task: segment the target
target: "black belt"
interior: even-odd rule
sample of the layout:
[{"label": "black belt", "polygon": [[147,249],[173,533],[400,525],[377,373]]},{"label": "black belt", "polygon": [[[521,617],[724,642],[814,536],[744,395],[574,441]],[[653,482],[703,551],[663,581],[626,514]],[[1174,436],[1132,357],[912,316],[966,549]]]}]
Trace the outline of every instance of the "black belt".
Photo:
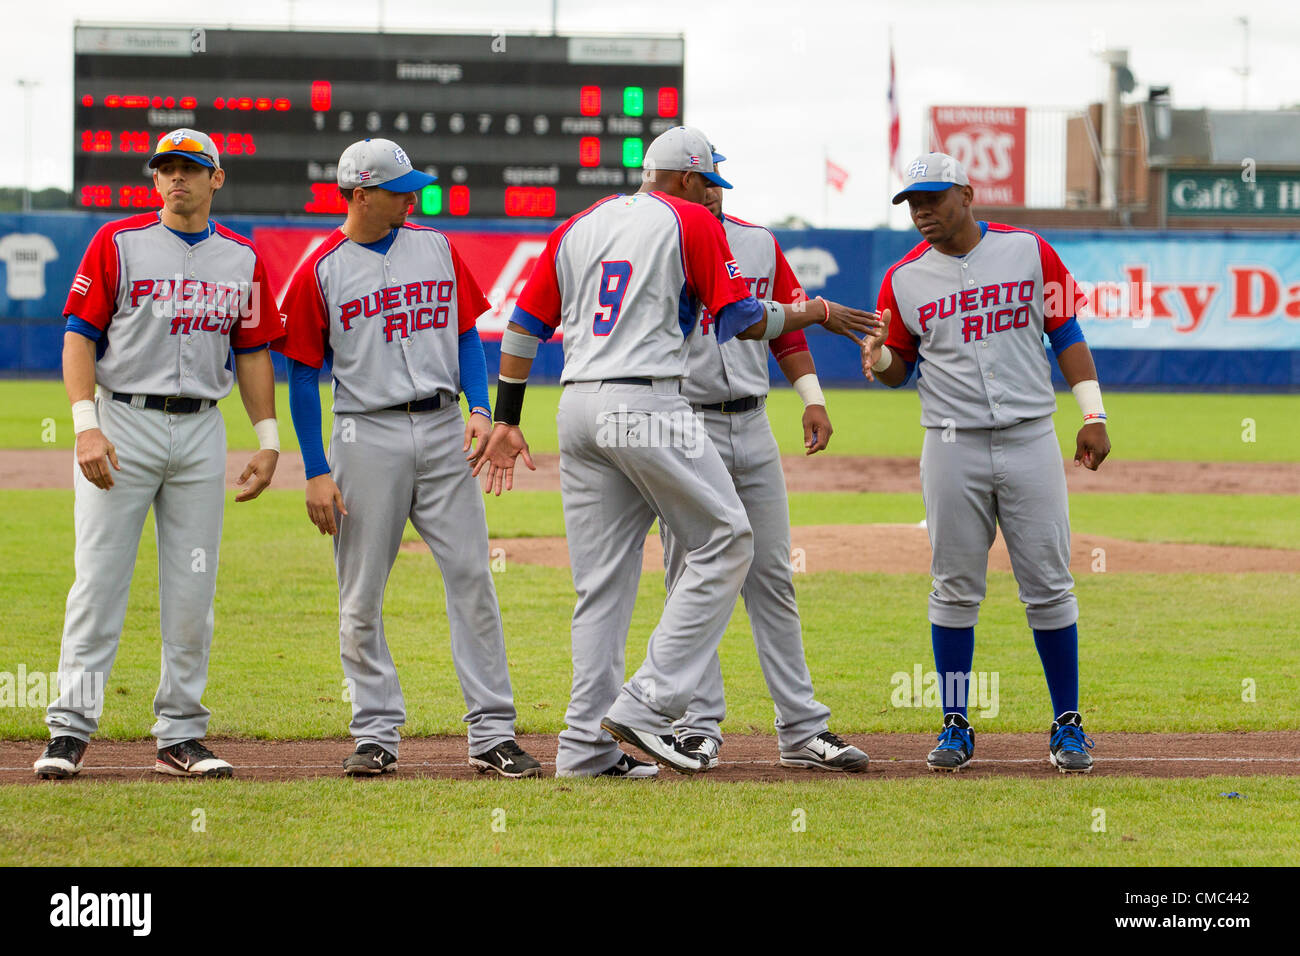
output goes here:
[{"label": "black belt", "polygon": [[653,385],[653,380],[649,378],[631,377],[621,377],[602,380],[602,384],[627,385],[632,385],[650,387]]},{"label": "black belt", "polygon": [[171,414],[188,414],[206,410],[217,403],[213,400],[179,396],[137,395],[113,392],[110,397],[115,401],[149,409],[162,411]]},{"label": "black belt", "polygon": [[758,407],[763,402],[763,397],[751,396],[745,398],[717,403],[705,404],[694,406],[698,410],[720,411],[724,414],[731,414],[749,411]]},{"label": "black belt", "polygon": [[428,398],[390,406],[382,410],[412,413],[434,411],[455,403],[458,397],[450,397],[441,394]]}]

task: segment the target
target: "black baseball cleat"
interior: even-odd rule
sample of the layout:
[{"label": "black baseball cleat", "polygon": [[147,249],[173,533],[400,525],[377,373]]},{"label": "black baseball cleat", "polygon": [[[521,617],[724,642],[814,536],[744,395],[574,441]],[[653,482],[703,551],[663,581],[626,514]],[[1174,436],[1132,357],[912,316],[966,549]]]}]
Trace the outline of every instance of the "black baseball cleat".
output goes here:
[{"label": "black baseball cleat", "polygon": [[866,753],[829,731],[824,731],[794,751],[781,751],[779,763],[783,766],[794,768],[858,773],[867,772],[869,765],[869,759]]},{"label": "black baseball cleat", "polygon": [[1094,742],[1083,733],[1081,725],[1081,714],[1072,711],[1060,714],[1053,723],[1049,737],[1049,760],[1061,773],[1089,773],[1093,766],[1093,758],[1087,751],[1095,746]]},{"label": "black baseball cleat", "polygon": [[233,768],[231,764],[218,758],[195,738],[158,751],[154,769],[159,773],[187,777],[228,778],[233,776]]},{"label": "black baseball cleat", "polygon": [[719,744],[711,738],[701,735],[691,735],[680,738],[679,745],[682,750],[707,764],[707,769],[715,769],[719,764]]},{"label": "black baseball cleat", "polygon": [[967,719],[956,713],[945,714],[943,729],[938,738],[938,746],[927,755],[927,766],[934,771],[957,772],[970,763],[973,753],[975,735]]},{"label": "black baseball cleat", "polygon": [[708,770],[708,762],[695,755],[688,754],[671,734],[659,735],[652,731],[635,729],[606,717],[601,722],[600,726],[614,738],[637,748],[652,758],[655,762],[681,773],[688,774],[699,773]]},{"label": "black baseball cleat", "polygon": [[621,753],[619,759],[614,765],[595,776],[625,779],[652,779],[658,775],[658,768],[655,764],[637,760],[625,753]]},{"label": "black baseball cleat", "polygon": [[367,743],[357,747],[355,751],[343,761],[344,776],[373,776],[395,771],[398,758],[377,744]]},{"label": "black baseball cleat", "polygon": [[41,779],[65,779],[74,776],[82,769],[84,756],[89,743],[67,735],[62,735],[52,739],[34,765],[35,774]]},{"label": "black baseball cleat", "polygon": [[541,763],[519,747],[515,740],[507,740],[480,754],[470,756],[468,762],[479,774],[493,772],[503,777],[514,779],[541,776]]}]

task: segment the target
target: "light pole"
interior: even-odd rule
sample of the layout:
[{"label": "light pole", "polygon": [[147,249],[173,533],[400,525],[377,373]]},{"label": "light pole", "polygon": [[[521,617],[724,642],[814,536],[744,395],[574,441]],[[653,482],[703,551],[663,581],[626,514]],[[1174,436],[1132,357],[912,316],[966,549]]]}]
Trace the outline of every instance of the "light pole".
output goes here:
[{"label": "light pole", "polygon": [[24,93],[24,110],[25,114],[23,198],[22,210],[25,214],[31,212],[31,158],[32,138],[31,133],[32,93],[35,87],[39,85],[39,81],[19,78],[17,83]]}]

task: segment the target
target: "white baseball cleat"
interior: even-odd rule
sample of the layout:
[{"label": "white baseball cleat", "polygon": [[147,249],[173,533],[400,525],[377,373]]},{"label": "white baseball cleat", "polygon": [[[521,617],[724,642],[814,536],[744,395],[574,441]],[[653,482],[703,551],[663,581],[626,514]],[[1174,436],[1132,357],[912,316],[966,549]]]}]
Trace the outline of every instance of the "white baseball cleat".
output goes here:
[{"label": "white baseball cleat", "polygon": [[781,751],[780,764],[785,767],[859,773],[868,770],[869,759],[867,754],[858,748],[853,746],[829,731],[824,731],[795,751]]},{"label": "white baseball cleat", "polygon": [[719,764],[719,744],[714,739],[701,735],[689,735],[679,738],[679,745],[686,753],[707,763],[707,769],[715,769]]},{"label": "white baseball cleat", "polygon": [[671,734],[660,735],[648,730],[639,730],[605,717],[599,725],[616,739],[629,744],[644,752],[656,762],[684,774],[695,774],[708,769],[707,762],[686,753]]},{"label": "white baseball cleat", "polygon": [[52,739],[34,765],[35,774],[42,779],[65,779],[74,776],[82,769],[87,743],[68,735],[61,735]]},{"label": "white baseball cleat", "polygon": [[189,740],[158,751],[155,766],[157,772],[177,776],[208,777],[232,777],[233,769],[231,764],[219,758],[196,740]]}]

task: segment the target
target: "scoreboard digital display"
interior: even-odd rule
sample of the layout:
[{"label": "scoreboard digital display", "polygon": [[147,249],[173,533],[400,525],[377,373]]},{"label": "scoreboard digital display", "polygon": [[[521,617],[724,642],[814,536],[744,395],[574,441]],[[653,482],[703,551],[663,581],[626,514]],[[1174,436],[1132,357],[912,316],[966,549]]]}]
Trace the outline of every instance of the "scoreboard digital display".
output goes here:
[{"label": "scoreboard digital display", "polygon": [[228,178],[212,204],[214,213],[342,215],[346,210],[334,180],[337,159],[349,144],[369,136],[396,140],[416,165],[440,179],[419,194],[416,213],[426,216],[474,218],[565,218],[610,193],[636,191],[645,147],[661,132],[683,122],[683,42],[681,37],[400,34],[77,26],[75,32],[74,204],[86,209],[135,210],[162,206],[145,166],[161,133],[183,126],[209,133],[221,151]]}]

